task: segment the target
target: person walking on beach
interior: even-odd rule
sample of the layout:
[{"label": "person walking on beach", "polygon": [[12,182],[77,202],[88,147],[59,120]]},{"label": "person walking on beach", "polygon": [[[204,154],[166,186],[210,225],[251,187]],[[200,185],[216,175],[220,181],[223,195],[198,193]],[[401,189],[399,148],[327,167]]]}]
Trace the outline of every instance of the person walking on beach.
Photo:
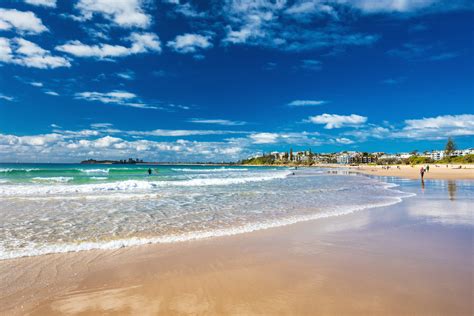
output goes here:
[{"label": "person walking on beach", "polygon": [[420,168],[420,174],[422,182],[424,180],[424,176],[425,170],[423,166]]},{"label": "person walking on beach", "polygon": [[429,165],[427,165],[426,168],[426,172],[429,172]]}]

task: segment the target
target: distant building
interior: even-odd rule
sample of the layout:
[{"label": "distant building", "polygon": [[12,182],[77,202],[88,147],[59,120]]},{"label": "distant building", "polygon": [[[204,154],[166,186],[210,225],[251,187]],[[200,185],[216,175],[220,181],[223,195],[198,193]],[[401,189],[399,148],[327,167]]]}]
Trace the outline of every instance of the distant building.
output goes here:
[{"label": "distant building", "polygon": [[429,158],[430,158],[435,161],[437,161],[443,159],[445,157],[445,153],[444,151],[436,150],[438,151],[433,151],[429,154]]}]

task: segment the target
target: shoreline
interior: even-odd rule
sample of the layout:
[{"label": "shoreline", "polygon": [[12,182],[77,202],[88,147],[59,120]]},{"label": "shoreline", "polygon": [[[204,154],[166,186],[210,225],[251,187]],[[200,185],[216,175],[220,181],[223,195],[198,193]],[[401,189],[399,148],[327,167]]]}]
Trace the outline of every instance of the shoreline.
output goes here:
[{"label": "shoreline", "polygon": [[[328,168],[341,169],[362,174],[379,176],[384,177],[394,177],[415,180],[420,179],[419,171],[421,167],[430,166],[430,172],[425,172],[424,179],[427,180],[431,179],[442,180],[474,180],[474,164],[456,164],[442,165],[433,164],[411,165],[390,165],[388,169],[384,169],[385,165],[356,165],[358,166],[341,164],[315,164],[311,165],[289,164],[274,164],[272,165],[240,165],[243,166],[290,167],[311,168]],[[458,167],[462,165],[462,169]]]},{"label": "shoreline", "polygon": [[393,315],[406,314],[471,314],[470,296],[472,292],[470,256],[472,229],[468,226],[447,226],[437,222],[427,222],[426,218],[445,219],[432,210],[433,197],[438,207],[449,208],[445,216],[467,211],[470,206],[469,200],[449,201],[446,193],[433,195],[427,200],[422,193],[395,205],[363,210],[346,215],[302,222],[290,225],[242,234],[170,244],[156,244],[110,250],[101,250],[12,259],[0,262],[0,310],[9,314],[51,315],[72,314],[90,315],[108,313],[152,315],[157,313],[172,314],[284,314],[363,314],[372,313]]}]

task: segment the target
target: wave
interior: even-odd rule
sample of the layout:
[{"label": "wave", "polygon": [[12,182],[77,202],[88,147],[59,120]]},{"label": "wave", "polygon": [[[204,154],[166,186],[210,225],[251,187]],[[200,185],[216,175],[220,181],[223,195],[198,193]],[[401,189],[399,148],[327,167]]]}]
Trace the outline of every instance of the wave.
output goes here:
[{"label": "wave", "polygon": [[35,171],[40,170],[42,169],[36,168],[22,168],[18,169],[12,168],[0,168],[0,173],[22,173]]},{"label": "wave", "polygon": [[34,181],[39,182],[46,182],[61,183],[65,183],[73,180],[75,178],[71,177],[36,177],[31,179]]},{"label": "wave", "polygon": [[81,172],[88,174],[107,174],[109,173],[109,169],[77,169]]},{"label": "wave", "polygon": [[353,206],[346,206],[332,211],[305,215],[301,215],[285,218],[245,224],[233,227],[210,230],[204,230],[179,234],[142,238],[134,237],[126,239],[120,239],[109,241],[71,243],[43,245],[34,247],[27,249],[7,251],[0,249],[0,260],[59,253],[76,252],[90,250],[104,250],[117,249],[125,247],[136,246],[148,244],[171,243],[188,241],[218,237],[229,236],[278,227],[285,226],[301,222],[345,215],[366,209],[382,207],[393,205],[401,202],[403,198],[409,197],[414,195],[407,194],[399,197],[388,197],[387,201],[376,203]]},{"label": "wave", "polygon": [[247,171],[250,169],[246,168],[227,168],[223,167],[221,168],[172,168],[171,170],[179,172],[230,172]]},{"label": "wave", "polygon": [[[158,188],[173,186],[193,187],[206,186],[220,186],[240,184],[244,184],[250,182],[254,182],[267,181],[286,178],[291,172],[286,171],[270,173],[259,176],[253,176],[233,178],[201,178],[185,180],[163,181],[128,180],[104,183],[72,185],[46,185],[42,186],[36,185],[6,185],[0,188],[0,196],[27,196],[31,195],[85,193],[120,191],[143,191],[152,190]],[[68,177],[51,177],[43,178],[39,177],[34,179],[45,181],[49,180],[56,182],[68,182],[74,178]]]},{"label": "wave", "polygon": [[141,173],[145,174],[148,168],[106,168],[102,169],[76,168],[0,168],[0,173],[13,174],[78,174],[82,173],[89,174],[97,174],[120,173]]}]

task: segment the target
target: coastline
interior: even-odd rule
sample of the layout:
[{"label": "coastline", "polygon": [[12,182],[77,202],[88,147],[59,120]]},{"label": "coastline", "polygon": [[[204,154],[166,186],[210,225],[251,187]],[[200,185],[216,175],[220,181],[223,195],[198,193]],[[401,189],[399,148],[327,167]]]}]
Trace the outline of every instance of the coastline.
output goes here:
[{"label": "coastline", "polygon": [[[416,165],[412,166],[408,165],[398,165],[399,169],[395,166],[390,166],[390,169],[383,169],[382,166],[347,166],[348,170],[368,175],[372,175],[390,177],[396,177],[408,179],[420,179],[420,173],[419,171],[421,167],[425,167],[427,165]],[[433,179],[442,180],[474,180],[474,165],[462,165],[462,168],[458,168],[460,165],[443,165],[429,164],[430,168],[428,172],[425,172],[424,177],[425,180]]]},{"label": "coastline", "polygon": [[460,219],[452,214],[469,214],[470,200],[450,200],[446,191],[432,193],[432,182],[428,181],[426,191],[420,191],[418,182],[411,181],[409,190],[418,195],[391,206],[369,209],[345,215],[315,220],[238,235],[169,244],[156,244],[110,250],[96,250],[74,253],[57,254],[0,261],[0,311],[10,314],[50,315],[69,314],[93,315],[100,313],[142,314],[227,314],[231,315],[272,313],[277,314],[433,314],[473,314],[470,299],[473,290],[471,280],[472,223],[458,225]]},{"label": "coastline", "polygon": [[426,180],[430,179],[445,180],[474,180],[474,164],[447,164],[442,165],[436,164],[410,165],[390,165],[390,169],[383,169],[387,166],[379,165],[357,165],[357,166],[341,164],[315,164],[311,165],[291,164],[256,165],[242,165],[243,166],[255,166],[282,167],[317,168],[332,168],[346,170],[357,173],[368,175],[372,175],[384,177],[393,177],[416,180],[416,179],[420,179],[419,169],[422,167],[430,166],[430,171],[425,173],[424,178]]}]

